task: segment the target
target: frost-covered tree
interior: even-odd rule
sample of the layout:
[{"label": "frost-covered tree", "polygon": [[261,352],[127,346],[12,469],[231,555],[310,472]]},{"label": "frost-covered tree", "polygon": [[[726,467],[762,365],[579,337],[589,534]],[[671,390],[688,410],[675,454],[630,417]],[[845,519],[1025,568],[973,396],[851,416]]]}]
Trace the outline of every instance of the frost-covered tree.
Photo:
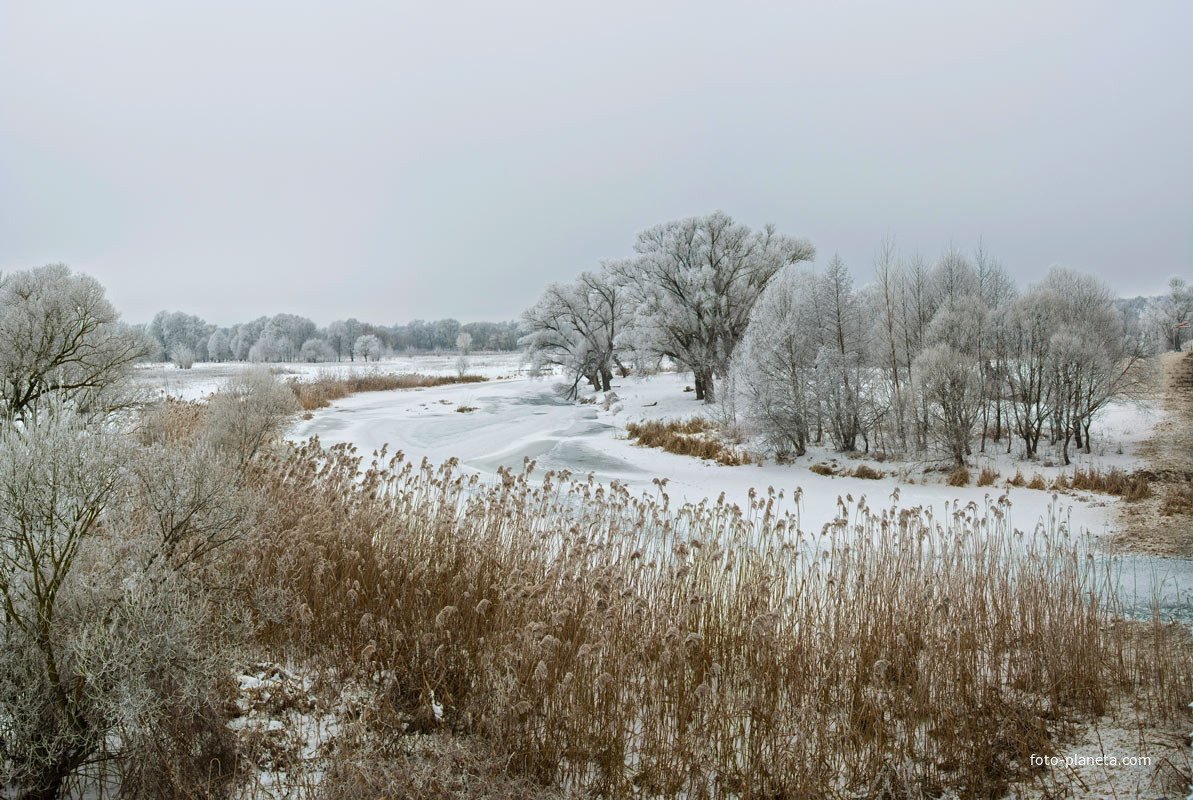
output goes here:
[{"label": "frost-covered tree", "polygon": [[958,350],[945,342],[933,346],[918,355],[914,363],[915,378],[934,423],[932,428],[941,444],[958,467],[964,466],[975,423],[979,417],[981,405],[981,384],[977,362],[972,355]]},{"label": "frost-covered tree", "polygon": [[816,304],[816,278],[810,271],[787,267],[774,277],[754,304],[746,334],[734,354],[731,372],[735,386],[742,397],[741,411],[748,426],[761,436],[771,450],[779,456],[803,456],[817,426],[816,387],[816,358],[819,347],[820,322]]},{"label": "frost-covered tree", "polygon": [[1160,351],[1180,351],[1188,341],[1193,341],[1193,324],[1185,324],[1193,322],[1193,286],[1180,277],[1174,277],[1170,280],[1168,293],[1150,301],[1142,312],[1141,319],[1142,324],[1154,349]]},{"label": "frost-covered tree", "polygon": [[301,361],[312,362],[323,362],[335,360],[336,354],[333,348],[326,340],[317,338],[312,338],[305,341],[301,348],[299,357]]},{"label": "frost-covered tree", "polygon": [[207,351],[208,359],[212,361],[219,362],[228,360],[232,354],[228,335],[222,330],[217,329],[209,336],[207,344]]},{"label": "frost-covered tree", "polygon": [[522,314],[523,336],[520,341],[526,348],[533,364],[540,368],[547,365],[561,366],[572,378],[568,397],[575,397],[582,382],[586,381],[597,389],[609,391],[614,367],[620,366],[615,344],[626,316],[626,292],[606,269],[599,272],[584,272],[570,284],[559,283],[548,286],[535,305]]},{"label": "frost-covered tree", "polygon": [[473,343],[472,334],[466,331],[461,331],[456,338],[456,349],[463,355],[467,355],[470,351]]},{"label": "frost-covered tree", "polygon": [[289,340],[276,328],[268,323],[257,339],[249,349],[247,356],[249,361],[260,363],[265,362],[280,362],[290,360],[291,346]]},{"label": "frost-covered tree", "polygon": [[370,334],[365,334],[356,339],[352,349],[354,360],[358,358],[367,361],[371,360],[375,361],[379,359],[381,355],[381,341],[377,336]]},{"label": "frost-covered tree", "polygon": [[147,326],[147,332],[158,345],[158,358],[176,360],[179,353],[189,350],[194,359],[202,361],[208,360],[207,341],[215,328],[199,317],[181,312],[160,311]]},{"label": "frost-covered tree", "polygon": [[352,317],[351,319],[333,321],[328,327],[328,339],[335,351],[338,359],[347,357],[351,360],[355,359],[353,348],[356,340],[361,334],[361,323]]},{"label": "frost-covered tree", "polygon": [[1075,440],[1076,446],[1090,452],[1089,436],[1092,420],[1106,404],[1113,400],[1133,393],[1139,387],[1141,360],[1144,354],[1143,342],[1127,326],[1111,289],[1098,278],[1054,266],[1040,285],[1054,297],[1052,309],[1054,332],[1049,346],[1055,398],[1051,440],[1060,443],[1065,464],[1070,463],[1068,444]]},{"label": "frost-covered tree", "polygon": [[834,255],[823,274],[816,280],[816,302],[820,318],[820,347],[816,355],[817,391],[820,407],[830,436],[837,447],[847,451],[856,449],[858,437],[868,435],[864,419],[868,412],[863,407],[863,397],[867,394],[865,356],[868,348],[867,327],[864,321],[861,304],[853,288],[852,276],[839,256]]},{"label": "frost-covered tree", "polygon": [[13,272],[0,277],[0,416],[7,420],[27,419],[45,399],[55,396],[91,413],[101,413],[125,405],[127,396],[117,391],[137,360],[146,356],[150,350],[145,337],[120,322],[119,316],[104,295],[103,287],[90,276],[72,273],[66,266],[60,264]]},{"label": "frost-covered tree", "polygon": [[775,273],[784,266],[812,259],[815,250],[807,240],[778,234],[770,224],[757,232],[719,211],[703,217],[690,217],[655,226],[639,233],[634,248],[638,257],[616,265],[615,272],[632,292],[633,319],[620,338],[623,345],[650,356],[669,358],[693,373],[697,398],[711,403],[714,398],[714,378],[725,374],[733,351],[745,331],[754,302]]}]

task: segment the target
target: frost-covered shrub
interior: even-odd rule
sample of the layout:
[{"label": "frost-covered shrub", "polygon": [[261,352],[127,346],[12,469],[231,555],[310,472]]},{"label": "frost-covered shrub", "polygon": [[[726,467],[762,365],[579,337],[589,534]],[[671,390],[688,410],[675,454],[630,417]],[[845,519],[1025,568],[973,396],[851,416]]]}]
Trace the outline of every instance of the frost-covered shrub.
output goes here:
[{"label": "frost-covered shrub", "polygon": [[173,351],[172,358],[173,363],[180,369],[192,369],[195,358],[194,352],[188,348],[180,346]]},{"label": "frost-covered shrub", "polygon": [[[72,782],[86,779],[85,766],[101,759],[127,765],[158,764],[167,752],[179,776],[195,770],[192,756],[229,753],[226,734],[210,722],[218,719],[215,684],[224,673],[221,625],[215,624],[201,582],[190,579],[185,571],[244,529],[248,506],[209,449],[163,457],[159,450],[143,450],[106,426],[86,425],[83,419],[58,405],[27,424],[0,430],[0,663],[0,783],[12,784],[29,797],[55,798]],[[226,774],[232,760],[226,757],[221,765],[203,765],[205,775]],[[186,736],[173,735],[180,725],[187,728]]]},{"label": "frost-covered shrub", "polygon": [[222,389],[212,397],[204,425],[206,438],[216,449],[228,454],[238,466],[243,466],[258,452],[281,434],[289,417],[299,411],[301,407],[292,390],[264,369],[253,369],[230,378]]}]

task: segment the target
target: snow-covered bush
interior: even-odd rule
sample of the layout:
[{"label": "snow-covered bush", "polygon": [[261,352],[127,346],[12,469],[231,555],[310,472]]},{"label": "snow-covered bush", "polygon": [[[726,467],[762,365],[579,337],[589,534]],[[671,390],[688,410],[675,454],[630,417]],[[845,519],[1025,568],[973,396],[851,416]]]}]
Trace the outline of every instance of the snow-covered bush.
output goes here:
[{"label": "snow-covered bush", "polygon": [[142,450],[106,426],[91,425],[60,403],[24,425],[6,427],[0,433],[0,628],[5,647],[0,648],[0,783],[16,785],[30,797],[56,798],[87,763],[112,759],[143,771],[169,754],[178,775],[201,773],[213,765],[195,766],[193,754],[229,753],[226,729],[201,720],[217,721],[215,683],[223,673],[223,654],[199,584],[183,574],[244,529],[249,508],[210,449],[163,458],[160,452]]},{"label": "snow-covered bush", "polygon": [[186,370],[193,367],[195,356],[194,352],[190,349],[184,346],[179,346],[172,352],[171,359],[178,368]]},{"label": "snow-covered bush", "polygon": [[218,450],[227,454],[237,466],[244,466],[254,455],[280,435],[289,417],[302,409],[293,391],[263,368],[243,372],[229,379],[221,390],[212,397],[204,423],[207,440]]}]

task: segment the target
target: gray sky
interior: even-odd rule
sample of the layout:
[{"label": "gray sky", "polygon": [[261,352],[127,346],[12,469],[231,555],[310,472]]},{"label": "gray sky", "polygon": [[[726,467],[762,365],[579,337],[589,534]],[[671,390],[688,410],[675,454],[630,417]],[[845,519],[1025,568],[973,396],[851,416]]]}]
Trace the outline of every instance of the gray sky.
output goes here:
[{"label": "gray sky", "polygon": [[128,320],[144,321],[161,308],[185,310],[221,324],[288,310],[324,323],[347,315],[385,324],[414,318],[507,319],[532,302],[544,284],[629,253],[635,231],[666,219],[723,209],[740,220],[811,238],[824,262],[836,249],[863,279],[881,235],[892,231],[903,248],[935,257],[949,241],[970,250],[979,238],[1024,283],[1054,262],[1100,274],[1123,294],[1158,292],[1169,275],[1193,273],[1193,2],[662,3],[236,2],[0,2],[0,270],[63,261],[100,279]]}]

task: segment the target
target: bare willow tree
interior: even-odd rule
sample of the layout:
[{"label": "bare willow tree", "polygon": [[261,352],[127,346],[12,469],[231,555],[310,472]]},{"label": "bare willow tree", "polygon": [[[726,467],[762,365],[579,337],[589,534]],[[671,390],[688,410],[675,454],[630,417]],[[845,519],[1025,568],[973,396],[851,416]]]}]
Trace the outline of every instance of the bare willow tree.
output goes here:
[{"label": "bare willow tree", "polygon": [[127,405],[128,396],[116,391],[136,361],[146,356],[150,349],[148,340],[120,322],[119,316],[105,296],[102,285],[89,276],[72,273],[65,265],[57,264],[7,274],[0,278],[0,415],[9,420],[30,418],[43,400],[54,396],[88,413],[100,413]]},{"label": "bare willow tree", "polygon": [[813,259],[815,250],[807,240],[777,233],[772,224],[756,231],[719,211],[703,217],[690,217],[661,224],[639,233],[635,244],[636,258],[616,264],[615,271],[632,292],[635,314],[621,341],[636,351],[669,358],[693,374],[697,399],[714,402],[714,379],[725,376],[734,350],[746,330],[752,306],[768,282],[783,266]]},{"label": "bare willow tree", "polygon": [[596,390],[609,391],[615,366],[625,375],[626,371],[615,348],[615,343],[627,316],[626,289],[613,278],[607,268],[598,272],[588,271],[581,273],[572,283],[556,283],[548,286],[534,306],[523,313],[521,323],[524,334],[520,341],[537,367],[552,365],[563,368],[572,378],[567,396],[574,398],[585,380]]}]

